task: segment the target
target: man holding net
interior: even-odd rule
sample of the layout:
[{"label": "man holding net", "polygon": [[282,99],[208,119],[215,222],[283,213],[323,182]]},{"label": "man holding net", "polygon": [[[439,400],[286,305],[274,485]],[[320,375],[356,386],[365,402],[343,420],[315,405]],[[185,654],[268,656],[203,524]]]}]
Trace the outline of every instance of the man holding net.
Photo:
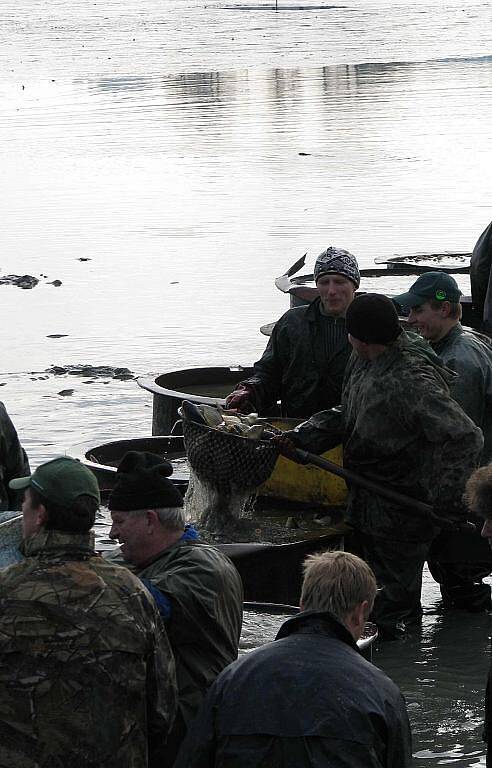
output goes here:
[{"label": "man holding net", "polygon": [[[366,294],[356,298],[348,309],[346,323],[354,353],[348,366],[340,407],[318,413],[278,440],[288,452],[288,439],[297,447],[319,454],[343,441],[345,467],[375,482],[433,506],[437,516],[451,520],[463,516],[461,497],[466,479],[478,463],[483,444],[482,432],[450,396],[448,382],[452,376],[425,342],[407,335],[400,327],[396,310],[390,299],[378,294]],[[389,638],[403,637],[408,625],[419,621],[422,611],[420,600],[423,567],[433,541],[439,531],[434,518],[426,517],[354,484],[350,489],[346,520],[355,530],[358,550],[373,569],[382,589],[377,598],[373,616],[381,632]]]}]

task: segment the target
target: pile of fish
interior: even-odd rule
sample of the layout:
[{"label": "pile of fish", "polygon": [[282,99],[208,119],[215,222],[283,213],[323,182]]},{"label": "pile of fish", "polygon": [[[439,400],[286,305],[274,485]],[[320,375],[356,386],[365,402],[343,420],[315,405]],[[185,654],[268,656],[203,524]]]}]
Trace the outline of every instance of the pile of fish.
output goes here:
[{"label": "pile of fish", "polygon": [[187,400],[183,400],[179,413],[183,418],[208,427],[240,436],[253,440],[270,439],[281,431],[259,418],[257,412],[246,415],[225,410],[219,405],[215,407],[204,404],[195,404]]}]

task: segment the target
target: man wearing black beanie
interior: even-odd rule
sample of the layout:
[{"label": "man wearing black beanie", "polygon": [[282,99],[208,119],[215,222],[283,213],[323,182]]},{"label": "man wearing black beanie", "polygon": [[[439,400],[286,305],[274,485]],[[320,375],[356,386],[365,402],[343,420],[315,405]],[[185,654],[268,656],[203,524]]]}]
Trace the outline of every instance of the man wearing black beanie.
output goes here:
[{"label": "man wearing black beanie", "polygon": [[[340,407],[318,413],[292,431],[284,433],[298,447],[320,454],[343,441],[344,448],[344,466],[378,483],[433,506],[438,515],[449,518],[461,514],[461,498],[466,480],[478,462],[483,443],[482,433],[449,394],[448,383],[454,376],[423,340],[406,333],[401,329],[393,303],[387,297],[377,294],[366,294],[355,298],[346,313],[346,326],[354,352],[348,365]],[[346,520],[355,530],[359,552],[372,568],[382,590],[378,595],[372,617],[379,627],[381,635],[390,638],[402,637],[408,625],[419,620],[422,612],[420,601],[423,566],[432,542],[439,530],[432,521],[356,485],[350,488]]]},{"label": "man wearing black beanie", "polygon": [[108,503],[112,518],[110,538],[119,540],[119,552],[108,557],[113,561],[126,564],[145,584],[153,596],[162,616],[175,658],[178,689],[178,711],[174,727],[166,744],[165,762],[159,768],[169,768],[173,762],[189,723],[193,718],[207,690],[222,669],[236,659],[242,622],[243,591],[240,576],[232,562],[216,548],[201,542],[195,529],[186,524],[182,496],[170,480],[172,465],[156,454],[132,451],[125,454],[118,467],[116,484]]}]

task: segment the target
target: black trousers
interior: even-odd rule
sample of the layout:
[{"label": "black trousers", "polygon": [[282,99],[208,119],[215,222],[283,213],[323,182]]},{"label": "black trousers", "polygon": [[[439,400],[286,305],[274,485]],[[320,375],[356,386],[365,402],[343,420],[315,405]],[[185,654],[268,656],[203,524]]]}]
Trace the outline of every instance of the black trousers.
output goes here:
[{"label": "black trousers", "polygon": [[395,540],[364,534],[348,539],[346,548],[362,557],[370,566],[374,572],[380,590],[377,595],[373,611],[369,619],[377,623],[381,638],[394,639],[404,637],[407,627],[418,622],[422,615],[421,596],[422,572],[432,541],[414,542]]}]

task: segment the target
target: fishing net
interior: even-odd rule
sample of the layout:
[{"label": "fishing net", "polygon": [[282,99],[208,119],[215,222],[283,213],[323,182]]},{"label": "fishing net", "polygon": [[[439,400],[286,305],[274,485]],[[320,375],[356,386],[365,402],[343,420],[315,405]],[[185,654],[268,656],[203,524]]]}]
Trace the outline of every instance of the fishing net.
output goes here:
[{"label": "fishing net", "polygon": [[187,419],[183,419],[183,435],[189,464],[197,477],[225,493],[253,490],[266,481],[272,472],[279,454],[277,447],[268,441],[254,440],[199,424]]}]

